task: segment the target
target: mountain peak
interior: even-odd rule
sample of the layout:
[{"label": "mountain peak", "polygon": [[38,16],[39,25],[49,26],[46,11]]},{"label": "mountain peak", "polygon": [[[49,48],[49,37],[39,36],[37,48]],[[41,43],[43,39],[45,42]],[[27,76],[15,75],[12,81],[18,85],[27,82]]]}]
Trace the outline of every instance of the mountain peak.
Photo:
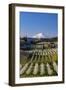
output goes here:
[{"label": "mountain peak", "polygon": [[34,36],[32,37],[35,38],[44,38],[46,37],[42,34],[44,33],[39,33]]}]

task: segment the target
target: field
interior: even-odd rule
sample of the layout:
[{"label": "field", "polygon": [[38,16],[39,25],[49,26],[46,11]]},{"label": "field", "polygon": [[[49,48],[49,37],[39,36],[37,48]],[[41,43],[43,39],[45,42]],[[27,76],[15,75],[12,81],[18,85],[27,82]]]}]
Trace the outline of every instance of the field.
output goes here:
[{"label": "field", "polygon": [[20,50],[20,76],[21,78],[26,77],[35,77],[50,76],[54,76],[58,75],[58,61],[57,48],[47,48],[45,49],[40,49],[26,50]]}]

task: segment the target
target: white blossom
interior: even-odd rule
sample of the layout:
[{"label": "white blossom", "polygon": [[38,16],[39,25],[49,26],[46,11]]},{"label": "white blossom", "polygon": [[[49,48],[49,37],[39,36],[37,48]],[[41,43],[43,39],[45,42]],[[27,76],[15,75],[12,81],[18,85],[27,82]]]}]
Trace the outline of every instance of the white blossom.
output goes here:
[{"label": "white blossom", "polygon": [[52,69],[51,69],[49,64],[47,63],[46,67],[47,66],[48,75],[52,75],[53,72]]},{"label": "white blossom", "polygon": [[41,63],[40,66],[40,75],[43,75],[45,72],[45,68],[44,63]]},{"label": "white blossom", "polygon": [[35,76],[38,72],[38,63],[35,63],[34,70],[33,69],[33,73]]},{"label": "white blossom", "polygon": [[23,74],[26,70],[28,67],[29,63],[26,63],[22,69],[20,70],[20,74]]},{"label": "white blossom", "polygon": [[30,74],[33,66],[33,63],[31,63],[27,71],[26,70],[26,74]]},{"label": "white blossom", "polygon": [[58,67],[56,63],[54,62],[53,61],[53,66],[55,71],[56,71],[57,74],[58,72]]}]

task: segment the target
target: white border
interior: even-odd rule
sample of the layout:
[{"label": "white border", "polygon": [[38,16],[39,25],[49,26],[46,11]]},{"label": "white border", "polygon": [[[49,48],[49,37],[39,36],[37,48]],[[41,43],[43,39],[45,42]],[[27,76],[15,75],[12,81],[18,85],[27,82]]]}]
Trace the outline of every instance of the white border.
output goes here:
[{"label": "white border", "polygon": [[[16,7],[15,10],[15,84],[20,84],[24,83],[22,84],[26,83],[30,83],[45,82],[51,82],[58,81],[62,81],[62,10],[60,9],[55,9],[41,8],[26,7]],[[41,13],[39,12],[46,13],[57,13],[58,15],[58,46],[59,44],[58,49],[58,76],[54,76],[44,77],[40,77],[26,78],[20,78],[19,75],[19,65],[20,55],[19,51],[20,53],[19,49],[20,51],[19,44],[19,30],[20,32],[19,27],[19,12],[37,12]],[[37,80],[38,78],[38,82]]]}]

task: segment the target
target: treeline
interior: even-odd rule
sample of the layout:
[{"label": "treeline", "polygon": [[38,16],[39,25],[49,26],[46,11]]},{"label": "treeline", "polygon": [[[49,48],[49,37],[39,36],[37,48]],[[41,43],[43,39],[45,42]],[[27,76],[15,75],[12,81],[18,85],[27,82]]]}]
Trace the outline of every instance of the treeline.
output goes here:
[{"label": "treeline", "polygon": [[39,38],[41,39],[37,38],[32,38],[22,37],[24,38],[20,38],[20,43],[30,43],[34,44],[40,42],[57,42],[58,41],[58,37],[48,38]]}]

